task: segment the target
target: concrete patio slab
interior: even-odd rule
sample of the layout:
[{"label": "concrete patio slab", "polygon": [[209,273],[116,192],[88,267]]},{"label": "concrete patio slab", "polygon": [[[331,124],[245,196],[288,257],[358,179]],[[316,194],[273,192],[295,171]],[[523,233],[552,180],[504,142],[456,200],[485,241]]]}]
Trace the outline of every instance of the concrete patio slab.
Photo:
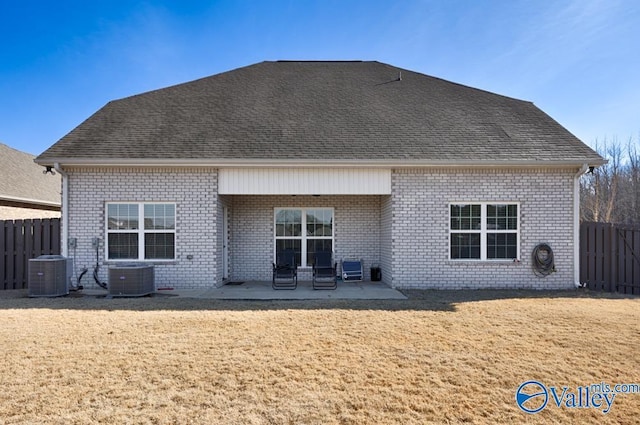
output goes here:
[{"label": "concrete patio slab", "polygon": [[219,288],[186,290],[157,291],[161,293],[169,293],[182,297],[212,299],[247,300],[298,300],[321,299],[360,299],[364,300],[397,299],[408,299],[401,292],[379,282],[339,282],[336,290],[314,290],[311,282],[300,282],[295,290],[273,290],[270,282],[248,281],[240,284],[228,284]]}]

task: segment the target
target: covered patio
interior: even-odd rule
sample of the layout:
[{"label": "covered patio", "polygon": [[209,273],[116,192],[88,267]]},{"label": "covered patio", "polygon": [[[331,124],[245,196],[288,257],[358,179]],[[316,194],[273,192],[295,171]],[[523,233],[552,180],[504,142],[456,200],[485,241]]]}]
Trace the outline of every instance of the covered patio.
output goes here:
[{"label": "covered patio", "polygon": [[382,281],[389,284],[391,280],[390,250],[391,170],[374,168],[308,168],[302,167],[294,169],[278,168],[222,168],[218,171],[217,248],[221,254],[217,267],[217,286],[223,287],[223,282],[230,281],[258,282],[271,280],[272,266],[281,251],[291,250],[295,251],[298,277],[302,281],[312,280],[312,267],[317,252],[331,252],[339,274],[343,260],[358,260],[362,262],[364,281],[371,281],[370,268],[375,265],[382,267]]}]

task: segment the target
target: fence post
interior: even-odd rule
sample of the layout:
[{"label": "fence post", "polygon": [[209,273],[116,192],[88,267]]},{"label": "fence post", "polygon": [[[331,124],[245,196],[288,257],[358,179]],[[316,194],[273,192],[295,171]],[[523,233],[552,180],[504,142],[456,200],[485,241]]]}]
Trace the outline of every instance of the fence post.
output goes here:
[{"label": "fence post", "polygon": [[7,222],[3,220],[0,220],[0,249],[2,253],[2,257],[0,257],[0,276],[2,279],[2,284],[0,285],[0,289],[5,289],[8,283],[8,279],[6,269],[6,265],[9,257],[8,255],[6,241],[6,230]]},{"label": "fence post", "polygon": [[580,272],[580,283],[589,283],[588,268],[588,252],[587,227],[587,223],[582,222],[580,226],[579,242],[580,246],[579,250],[580,254],[579,260]]},{"label": "fence post", "polygon": [[26,286],[25,271],[26,265],[25,250],[24,252],[25,242],[25,225],[23,220],[15,220],[14,224],[15,234],[15,276],[13,284],[13,289],[21,289]]},{"label": "fence post", "polygon": [[634,295],[640,295],[640,231],[634,231],[633,234],[633,248],[636,253],[634,256],[634,261],[633,262],[631,283],[632,285],[630,293]]}]

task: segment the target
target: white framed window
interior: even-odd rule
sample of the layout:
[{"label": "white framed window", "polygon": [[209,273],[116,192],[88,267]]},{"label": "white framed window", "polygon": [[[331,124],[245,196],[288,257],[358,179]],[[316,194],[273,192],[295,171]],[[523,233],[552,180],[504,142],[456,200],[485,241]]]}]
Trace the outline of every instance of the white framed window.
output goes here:
[{"label": "white framed window", "polygon": [[519,258],[520,242],[519,203],[453,203],[449,205],[450,260],[511,260]]},{"label": "white framed window", "polygon": [[172,203],[106,203],[106,248],[108,260],[175,260],[175,239],[176,205]]},{"label": "white framed window", "polygon": [[315,253],[321,251],[333,251],[334,242],[333,238],[334,232],[334,208],[276,208],[274,212],[274,260],[281,251],[287,249],[294,249],[298,266],[303,267],[311,267]]}]

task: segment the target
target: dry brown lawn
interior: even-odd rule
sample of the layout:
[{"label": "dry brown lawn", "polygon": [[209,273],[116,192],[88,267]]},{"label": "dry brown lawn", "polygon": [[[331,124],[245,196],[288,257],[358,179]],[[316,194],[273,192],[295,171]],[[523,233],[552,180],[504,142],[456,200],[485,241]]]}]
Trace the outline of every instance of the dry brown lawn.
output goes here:
[{"label": "dry brown lawn", "polygon": [[136,299],[106,299],[90,298],[28,299],[23,292],[0,292],[0,424],[32,423],[71,424],[103,423],[108,424],[360,424],[497,423],[637,423],[640,417],[640,394],[618,394],[608,415],[595,408],[571,409],[550,404],[541,412],[532,416],[521,411],[515,403],[515,391],[522,382],[533,379],[550,386],[575,388],[594,383],[640,383],[640,299],[584,292],[435,291],[409,292],[409,301],[293,301],[261,302],[198,300],[164,296]]}]

